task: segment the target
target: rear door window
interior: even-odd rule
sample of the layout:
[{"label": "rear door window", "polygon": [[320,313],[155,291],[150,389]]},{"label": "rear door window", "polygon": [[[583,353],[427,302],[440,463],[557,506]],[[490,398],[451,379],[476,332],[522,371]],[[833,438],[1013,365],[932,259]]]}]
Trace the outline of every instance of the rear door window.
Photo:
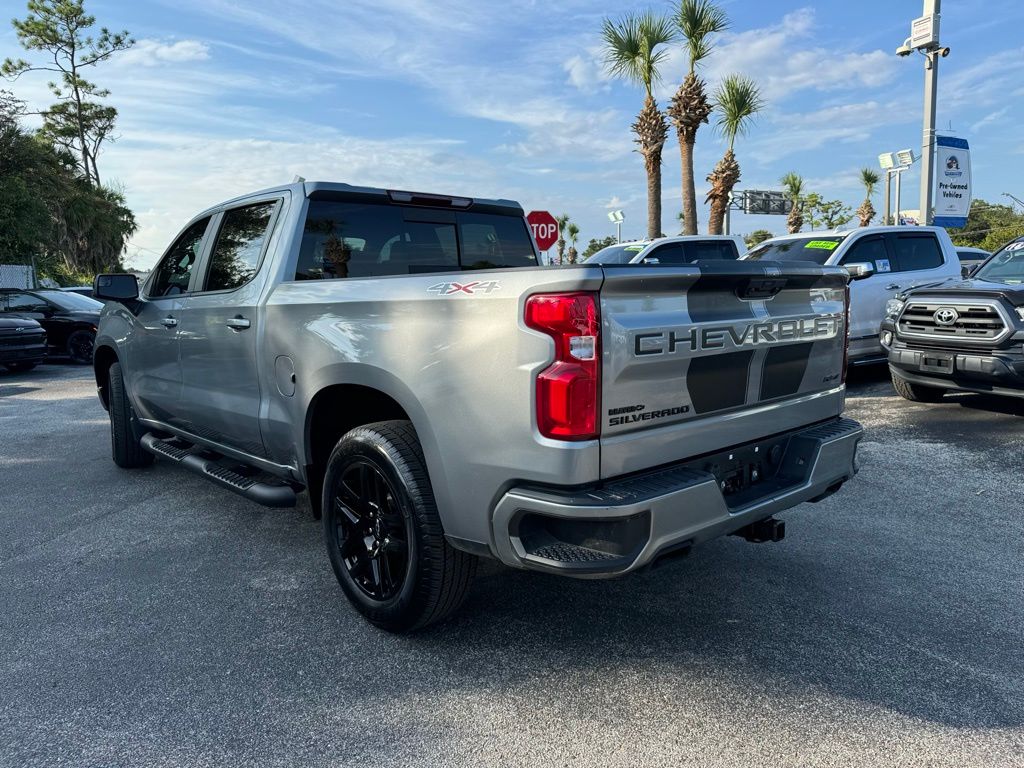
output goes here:
[{"label": "rear door window", "polygon": [[412,206],[320,200],[310,200],[295,276],[295,280],[385,276],[504,267],[536,266],[532,238],[522,218],[497,214],[441,210]]},{"label": "rear door window", "polygon": [[685,263],[685,255],[679,242],[667,243],[656,246],[644,255],[644,261],[648,261],[655,262],[659,264],[678,264]]},{"label": "rear door window", "polygon": [[739,255],[735,243],[727,240],[699,240],[695,241],[684,241],[682,245],[686,263],[691,263],[698,260],[737,260]]},{"label": "rear door window", "polygon": [[182,294],[188,291],[192,271],[201,252],[205,233],[211,217],[205,217],[189,226],[173,244],[156,268],[152,282],[147,295],[152,298]]},{"label": "rear door window", "polygon": [[255,276],[262,254],[272,216],[277,202],[271,201],[225,211],[210,260],[203,288],[204,291],[232,290],[245,284]]},{"label": "rear door window", "polygon": [[891,242],[894,252],[896,268],[900,271],[913,271],[935,269],[943,266],[943,257],[937,240],[932,234],[898,234],[893,236]]}]

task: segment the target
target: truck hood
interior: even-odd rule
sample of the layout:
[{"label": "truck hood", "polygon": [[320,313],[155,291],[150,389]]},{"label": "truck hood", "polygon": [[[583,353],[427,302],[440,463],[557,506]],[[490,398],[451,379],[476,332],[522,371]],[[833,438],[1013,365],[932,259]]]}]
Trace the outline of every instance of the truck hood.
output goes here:
[{"label": "truck hood", "polygon": [[9,316],[5,317],[0,317],[0,332],[13,332],[18,329],[26,331],[30,330],[35,331],[40,330],[41,326],[33,319],[16,316]]},{"label": "truck hood", "polygon": [[941,282],[920,286],[903,294],[904,297],[919,296],[923,295],[952,298],[998,298],[1015,307],[1024,306],[1024,285],[1010,285],[1003,283],[972,279],[950,282]]}]

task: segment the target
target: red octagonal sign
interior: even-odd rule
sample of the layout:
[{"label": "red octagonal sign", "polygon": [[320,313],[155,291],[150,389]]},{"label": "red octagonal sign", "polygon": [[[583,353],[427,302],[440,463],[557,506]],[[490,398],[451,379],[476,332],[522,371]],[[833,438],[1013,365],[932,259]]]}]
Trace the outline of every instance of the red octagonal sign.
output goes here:
[{"label": "red octagonal sign", "polygon": [[531,211],[527,216],[527,220],[530,225],[539,250],[546,251],[557,241],[559,233],[557,221],[548,211]]}]

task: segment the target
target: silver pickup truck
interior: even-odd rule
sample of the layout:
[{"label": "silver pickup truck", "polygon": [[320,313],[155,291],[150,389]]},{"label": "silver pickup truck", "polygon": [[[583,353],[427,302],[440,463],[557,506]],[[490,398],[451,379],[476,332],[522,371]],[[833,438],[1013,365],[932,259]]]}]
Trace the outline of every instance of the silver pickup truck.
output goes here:
[{"label": "silver pickup truck", "polygon": [[391,631],[408,631],[442,619],[461,604],[481,556],[510,566],[591,579],[625,574],[711,538],[736,533],[754,541],[778,540],[785,531],[773,513],[830,495],[855,474],[860,425],[843,417],[848,272],[818,265],[718,261],[679,266],[587,265],[542,268],[520,206],[513,202],[409,193],[318,182],[292,184],[235,199],[201,213],[184,228],[140,289],[132,275],[99,275],[94,290],[106,303],[96,340],[95,372],[100,398],[110,415],[114,462],[125,468],[147,466],[155,455],[264,505],[291,506],[304,489],[323,524],[330,561],[345,595],[368,620]]}]

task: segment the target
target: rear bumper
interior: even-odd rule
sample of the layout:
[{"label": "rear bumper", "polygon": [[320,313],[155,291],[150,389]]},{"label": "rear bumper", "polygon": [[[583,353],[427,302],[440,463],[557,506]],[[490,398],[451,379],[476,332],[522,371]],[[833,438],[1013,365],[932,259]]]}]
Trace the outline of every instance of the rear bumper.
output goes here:
[{"label": "rear bumper", "polygon": [[[858,422],[837,417],[814,426],[695,460],[581,489],[522,487],[510,489],[493,509],[492,524],[495,555],[507,565],[580,577],[611,577],[638,569],[664,555],[732,532],[802,502],[816,500],[832,492],[856,474],[856,450],[863,433]],[[775,475],[754,483],[741,492],[728,496],[722,492],[723,474],[714,470],[738,456],[765,456],[772,451]]]}]

